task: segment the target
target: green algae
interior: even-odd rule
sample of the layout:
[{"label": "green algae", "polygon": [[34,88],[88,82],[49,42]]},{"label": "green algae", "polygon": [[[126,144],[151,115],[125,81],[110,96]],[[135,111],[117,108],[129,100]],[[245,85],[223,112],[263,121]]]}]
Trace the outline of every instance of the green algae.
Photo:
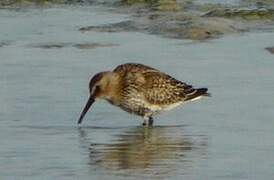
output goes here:
[{"label": "green algae", "polygon": [[219,9],[214,9],[208,12],[203,16],[206,17],[214,17],[233,18],[240,18],[246,20],[264,20],[269,19],[273,20],[274,18],[274,9],[267,9],[263,8],[255,9],[229,9],[217,8]]}]

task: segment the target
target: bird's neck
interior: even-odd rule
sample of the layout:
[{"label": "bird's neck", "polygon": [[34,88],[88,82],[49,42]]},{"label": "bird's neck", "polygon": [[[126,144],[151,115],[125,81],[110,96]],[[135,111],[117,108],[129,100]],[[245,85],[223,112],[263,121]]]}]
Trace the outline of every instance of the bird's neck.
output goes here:
[{"label": "bird's neck", "polygon": [[118,105],[120,100],[121,83],[121,77],[116,73],[112,72],[108,72],[107,77],[107,84],[104,90],[104,96],[103,94],[102,98],[107,100],[108,101],[113,104]]}]

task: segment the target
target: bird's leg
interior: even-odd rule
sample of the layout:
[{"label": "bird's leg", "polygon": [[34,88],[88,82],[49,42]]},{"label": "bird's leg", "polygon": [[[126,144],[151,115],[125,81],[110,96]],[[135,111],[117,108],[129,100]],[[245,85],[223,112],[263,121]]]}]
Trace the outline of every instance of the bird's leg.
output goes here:
[{"label": "bird's leg", "polygon": [[148,126],[146,125],[151,126],[153,124],[153,120],[151,116],[149,116],[145,115],[143,118],[144,120],[142,125],[144,126]]},{"label": "bird's leg", "polygon": [[143,117],[143,121],[144,120],[142,124],[144,126],[148,125],[147,124],[148,119],[149,121],[148,117],[144,116],[146,117]]},{"label": "bird's leg", "polygon": [[148,122],[148,125],[151,126],[153,125],[153,119],[150,115]]}]

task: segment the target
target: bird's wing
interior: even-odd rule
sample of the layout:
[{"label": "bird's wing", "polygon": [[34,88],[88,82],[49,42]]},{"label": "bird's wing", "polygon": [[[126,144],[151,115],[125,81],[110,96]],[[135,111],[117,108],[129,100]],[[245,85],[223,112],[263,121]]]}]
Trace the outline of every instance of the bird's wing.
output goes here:
[{"label": "bird's wing", "polygon": [[121,78],[122,76],[122,87],[121,96],[125,98],[126,100],[134,98],[135,99],[141,98],[142,95],[143,97],[144,87],[146,80],[144,74],[151,72],[159,72],[159,71],[153,68],[141,64],[131,63],[126,63],[128,64],[123,64],[116,67],[113,71],[113,72],[117,73]]},{"label": "bird's wing", "polygon": [[145,80],[144,87],[145,91],[144,92],[145,97],[150,104],[163,105],[169,105],[178,102],[186,100],[188,97],[196,93],[197,90],[192,87],[192,86],[177,80],[170,76],[164,73],[160,72],[147,72],[142,74]]},{"label": "bird's wing", "polygon": [[116,67],[113,71],[114,72],[116,72],[120,74],[120,75],[124,75],[130,72],[131,73],[140,73],[151,72],[151,71],[155,72],[159,72],[158,70],[148,66],[142,64],[132,63],[125,63],[127,64],[123,64]]},{"label": "bird's wing", "polygon": [[151,67],[140,64],[130,63],[126,63],[128,64],[123,64],[116,67],[113,71],[120,74],[123,77],[124,81],[125,90],[129,92],[133,92],[137,95],[143,94],[144,97],[148,103],[158,105],[169,105],[180,101],[193,99],[195,97],[199,95],[198,91],[191,86],[183,82],[179,81],[172,77],[158,70]]}]

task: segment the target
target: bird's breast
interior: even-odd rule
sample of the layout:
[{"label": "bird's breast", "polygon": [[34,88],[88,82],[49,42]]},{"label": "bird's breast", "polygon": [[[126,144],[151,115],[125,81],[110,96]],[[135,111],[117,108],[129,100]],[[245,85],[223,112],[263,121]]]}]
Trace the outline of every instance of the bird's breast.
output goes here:
[{"label": "bird's breast", "polygon": [[103,98],[105,99],[105,100],[109,102],[109,103],[113,105],[118,106],[120,105],[120,101],[119,98],[115,97],[107,96]]}]

